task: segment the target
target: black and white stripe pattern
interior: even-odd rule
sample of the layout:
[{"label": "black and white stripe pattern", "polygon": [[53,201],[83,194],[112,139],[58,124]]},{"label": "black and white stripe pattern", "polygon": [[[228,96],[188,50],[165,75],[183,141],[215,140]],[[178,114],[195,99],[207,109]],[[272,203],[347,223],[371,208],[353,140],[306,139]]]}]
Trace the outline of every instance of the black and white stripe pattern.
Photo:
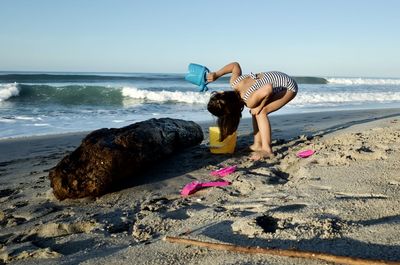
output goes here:
[{"label": "black and white stripe pattern", "polygon": [[239,83],[239,82],[248,77],[255,79],[255,83],[248,89],[243,97],[243,101],[247,101],[251,94],[255,91],[267,84],[272,84],[273,92],[276,93],[283,90],[283,89],[287,89],[292,91],[296,93],[298,89],[297,83],[290,77],[284,73],[275,71],[268,72],[262,73],[262,77],[258,79],[256,77],[253,73],[249,75],[242,75],[231,84],[232,88]]},{"label": "black and white stripe pattern", "polygon": [[251,77],[250,76],[249,74],[244,74],[246,75],[242,75],[238,77],[235,81],[231,83],[231,87],[233,88],[241,81],[247,78],[247,77]]}]

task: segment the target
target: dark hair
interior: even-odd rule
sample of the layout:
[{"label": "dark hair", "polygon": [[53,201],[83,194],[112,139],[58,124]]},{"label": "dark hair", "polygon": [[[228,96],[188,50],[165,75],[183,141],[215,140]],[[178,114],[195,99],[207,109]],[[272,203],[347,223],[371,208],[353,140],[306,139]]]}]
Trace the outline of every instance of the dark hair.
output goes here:
[{"label": "dark hair", "polygon": [[208,111],[212,114],[218,117],[217,123],[220,130],[220,141],[222,141],[228,136],[234,133],[237,129],[240,121],[241,115],[244,105],[239,93],[235,91],[225,91],[223,92],[214,92],[211,96],[207,106]]}]

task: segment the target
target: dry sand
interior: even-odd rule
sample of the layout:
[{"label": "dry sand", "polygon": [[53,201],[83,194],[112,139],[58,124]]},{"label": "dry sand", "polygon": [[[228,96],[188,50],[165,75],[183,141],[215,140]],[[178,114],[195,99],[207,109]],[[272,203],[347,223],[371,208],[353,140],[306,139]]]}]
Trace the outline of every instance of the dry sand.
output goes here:
[{"label": "dry sand", "polygon": [[[310,251],[369,259],[400,260],[400,109],[391,110],[355,111],[274,116],[271,119],[273,130],[275,158],[255,162],[250,160],[247,146],[251,143],[250,120],[244,120],[240,127],[237,151],[232,155],[212,155],[207,148],[207,139],[199,146],[187,150],[159,163],[136,178],[135,186],[94,199],[57,201],[52,194],[47,173],[61,158],[79,145],[84,133],[0,141],[0,263],[25,264],[290,264],[327,264],[323,261],[256,254],[242,254],[171,243],[161,240],[166,236],[176,236],[204,241],[229,244]],[[185,184],[194,180],[205,181],[215,180],[210,171],[229,165],[237,165],[239,170],[224,178],[232,182],[231,186],[204,189],[188,197],[182,198],[178,193]],[[297,152],[305,149],[317,150],[313,156],[303,159],[296,157]]]}]

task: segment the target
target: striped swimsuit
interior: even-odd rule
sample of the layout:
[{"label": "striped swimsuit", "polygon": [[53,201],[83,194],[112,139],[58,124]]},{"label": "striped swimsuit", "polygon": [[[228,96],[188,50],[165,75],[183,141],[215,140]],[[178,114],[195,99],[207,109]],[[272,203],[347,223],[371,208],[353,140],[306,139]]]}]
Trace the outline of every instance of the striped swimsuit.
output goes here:
[{"label": "striped swimsuit", "polygon": [[291,90],[292,92],[297,93],[298,87],[296,82],[290,77],[284,73],[275,71],[270,71],[272,72],[267,72],[261,73],[261,78],[257,78],[254,73],[242,75],[238,77],[235,81],[231,83],[231,87],[233,88],[241,81],[248,77],[250,77],[256,81],[246,92],[243,97],[243,100],[246,102],[252,93],[267,84],[271,84],[273,89],[273,93],[279,92],[285,89]]}]

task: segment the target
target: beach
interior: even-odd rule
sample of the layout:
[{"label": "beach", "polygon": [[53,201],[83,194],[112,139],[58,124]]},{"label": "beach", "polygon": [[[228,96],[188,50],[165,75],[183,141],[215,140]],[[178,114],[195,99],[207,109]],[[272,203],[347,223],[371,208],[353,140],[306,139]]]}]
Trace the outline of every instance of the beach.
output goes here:
[{"label": "beach", "polygon": [[[243,119],[239,128],[235,154],[219,155],[211,154],[208,147],[208,128],[214,121],[200,123],[206,136],[202,143],[158,162],[135,178],[135,185],[97,198],[58,201],[52,193],[48,173],[63,157],[73,151],[88,132],[73,133],[0,140],[0,263],[23,264],[291,264],[327,264],[327,261],[305,258],[294,258],[268,254],[247,254],[169,242],[165,237],[173,237],[240,246],[304,251],[372,260],[400,261],[400,198],[400,109],[374,109],[279,115],[271,116],[274,158],[257,161],[250,161],[248,147],[252,142],[251,119]],[[207,188],[186,197],[179,195],[183,186],[192,181],[212,181],[217,179],[209,172],[227,166],[237,166],[236,172],[222,178],[232,183],[228,186]],[[312,148],[316,152],[308,158],[298,158],[295,153]]]},{"label": "beach", "polygon": [[400,1],[335,1],[328,4],[321,1],[249,1],[245,6],[223,1],[113,1],[61,1],[1,1],[0,54],[0,265],[103,265],[265,265],[320,265],[335,264],[358,265],[400,265],[400,64],[398,32]]}]

